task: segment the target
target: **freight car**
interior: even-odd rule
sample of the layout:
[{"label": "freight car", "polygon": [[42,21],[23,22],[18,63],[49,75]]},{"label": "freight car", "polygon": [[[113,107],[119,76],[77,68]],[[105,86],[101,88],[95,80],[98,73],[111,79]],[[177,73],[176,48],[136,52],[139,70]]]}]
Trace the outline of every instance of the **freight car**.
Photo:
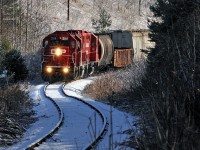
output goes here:
[{"label": "freight car", "polygon": [[51,81],[55,79],[74,79],[80,77],[88,76],[92,74],[95,70],[104,69],[108,67],[125,67],[132,63],[132,38],[131,34],[127,31],[114,31],[107,34],[96,34],[90,33],[86,31],[80,30],[69,30],[67,31],[57,31],[47,36],[43,39],[42,45],[42,66],[41,64],[42,79],[45,81]]}]

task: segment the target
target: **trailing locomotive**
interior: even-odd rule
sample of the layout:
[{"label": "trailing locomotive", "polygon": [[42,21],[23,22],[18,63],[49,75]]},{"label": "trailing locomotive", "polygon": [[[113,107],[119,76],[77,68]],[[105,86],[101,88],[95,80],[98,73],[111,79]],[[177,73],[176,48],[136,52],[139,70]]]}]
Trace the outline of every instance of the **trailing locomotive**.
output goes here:
[{"label": "trailing locomotive", "polygon": [[108,34],[96,34],[91,33],[81,30],[70,30],[66,31],[57,31],[47,36],[43,39],[42,46],[43,44],[42,53],[42,79],[46,81],[51,81],[55,79],[61,78],[66,80],[67,79],[74,79],[80,77],[91,75],[95,70],[103,69],[109,67],[124,67],[132,63],[132,37],[130,32],[126,31],[114,31]]}]

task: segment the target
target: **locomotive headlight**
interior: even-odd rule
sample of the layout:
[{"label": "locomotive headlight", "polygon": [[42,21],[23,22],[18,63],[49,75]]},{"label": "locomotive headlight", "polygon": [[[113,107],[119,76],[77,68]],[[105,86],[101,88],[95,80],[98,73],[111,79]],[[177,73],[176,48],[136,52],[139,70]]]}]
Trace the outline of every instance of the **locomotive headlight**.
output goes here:
[{"label": "locomotive headlight", "polygon": [[69,69],[65,67],[66,68],[62,68],[64,69],[62,70],[64,74],[68,73],[69,71]]},{"label": "locomotive headlight", "polygon": [[55,51],[55,55],[58,56],[62,55],[62,50],[59,48],[58,47]]},{"label": "locomotive headlight", "polygon": [[47,73],[52,73],[53,69],[51,67],[47,67],[46,69]]}]

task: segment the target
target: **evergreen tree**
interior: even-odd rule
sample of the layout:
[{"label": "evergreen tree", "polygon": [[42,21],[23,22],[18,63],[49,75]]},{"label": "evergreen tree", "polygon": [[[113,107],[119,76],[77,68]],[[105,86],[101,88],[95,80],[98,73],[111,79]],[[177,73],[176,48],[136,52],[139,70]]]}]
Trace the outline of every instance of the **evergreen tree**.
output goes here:
[{"label": "evergreen tree", "polygon": [[146,141],[149,148],[154,147],[153,149],[200,149],[199,141],[200,135],[194,132],[200,129],[200,105],[199,101],[200,97],[200,41],[200,31],[199,24],[200,20],[199,16],[200,10],[199,0],[157,0],[156,5],[151,7],[151,9],[156,17],[158,17],[158,21],[151,22],[150,27],[151,34],[150,35],[152,41],[156,42],[156,46],[151,51],[148,57],[147,78],[143,80],[143,91],[142,96],[145,96],[149,100],[145,100],[148,112],[151,112],[151,117],[152,121],[145,126],[152,126],[150,133],[151,137],[147,134],[146,139],[151,138],[151,140]]},{"label": "evergreen tree", "polygon": [[101,8],[100,11],[100,18],[98,20],[92,19],[92,25],[96,32],[99,33],[105,33],[109,30],[109,26],[110,27],[112,23],[111,16],[104,8]]},{"label": "evergreen tree", "polygon": [[24,59],[22,57],[20,52],[16,50],[13,50],[11,51],[6,54],[4,59],[2,63],[4,69],[8,71],[8,75],[10,75],[14,74],[14,76],[13,77],[15,82],[20,80],[24,80],[27,76],[28,75],[28,71],[24,62]]}]

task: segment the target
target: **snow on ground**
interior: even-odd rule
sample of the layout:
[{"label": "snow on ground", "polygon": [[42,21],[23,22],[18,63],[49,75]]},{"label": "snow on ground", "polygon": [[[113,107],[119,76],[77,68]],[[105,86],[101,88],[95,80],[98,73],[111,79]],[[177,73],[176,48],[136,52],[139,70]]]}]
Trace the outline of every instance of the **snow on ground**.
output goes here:
[{"label": "snow on ground", "polygon": [[[49,86],[48,87],[46,92],[49,97],[53,98],[63,111],[65,120],[63,124],[60,128],[57,133],[56,133],[49,139],[43,143],[38,147],[37,146],[36,150],[50,149],[57,150],[63,149],[62,150],[77,150],[83,149],[88,146],[94,138],[93,139],[93,134],[89,134],[93,132],[92,129],[94,127],[93,123],[95,111],[86,105],[79,101],[73,98],[67,97],[62,93],[62,85],[60,84],[58,85],[54,84]],[[96,115],[96,124],[97,124],[96,129],[96,133],[97,135],[100,131],[103,125],[103,123],[99,115]],[[90,121],[91,118],[91,123]]]},{"label": "snow on ground", "polygon": [[[131,148],[120,146],[117,144],[120,143],[126,140],[128,140],[129,136],[129,135],[123,133],[123,131],[128,130],[126,129],[130,129],[133,127],[131,125],[134,120],[136,120],[136,117],[130,116],[132,115],[120,111],[112,107],[112,115],[113,121],[112,119],[113,125],[113,139],[114,149],[125,149],[127,150]],[[91,83],[94,79],[93,77],[89,78],[76,81],[66,85],[64,88],[65,93],[66,93],[69,95],[80,98],[86,101],[94,106],[100,110],[107,118],[110,123],[110,113],[111,107],[108,105],[86,98],[84,98],[81,94],[81,92],[87,84]],[[98,148],[100,150],[110,149],[109,148],[109,137],[111,132],[110,128],[110,124],[108,132],[103,140],[99,143]]]},{"label": "snow on ground", "polygon": [[[76,101],[72,98],[66,98],[61,92],[61,85],[54,85],[49,88],[48,95],[55,99],[62,107],[65,112],[65,118],[66,120],[62,127],[53,137],[49,139],[39,147],[37,149],[81,149],[89,144],[93,139],[95,134],[94,129],[94,111],[87,109],[87,107],[80,102]],[[37,140],[37,139],[42,137],[54,128],[59,119],[59,116],[57,110],[50,100],[45,97],[43,92],[44,84],[36,86],[30,91],[30,95],[33,99],[36,105],[34,109],[37,113],[38,121],[32,124],[29,129],[25,132],[23,137],[20,142],[17,143],[12,146],[4,148],[0,148],[0,150],[4,149],[13,150],[20,150],[24,149],[29,145]],[[130,129],[132,121],[134,121],[135,118],[128,114],[120,111],[112,107],[113,111],[113,137],[114,149],[129,149],[131,148],[117,146],[117,143],[123,142],[123,141],[128,139],[129,135],[123,133],[126,129]],[[110,106],[90,99],[84,98],[81,94],[81,90],[83,90],[84,86],[92,82],[95,78],[89,78],[87,79],[79,80],[66,85],[63,90],[69,95],[81,98],[99,109],[107,118],[110,122]],[[102,150],[109,149],[109,141],[110,129],[109,129],[103,140],[99,144],[97,149]],[[96,134],[98,134],[102,125],[101,120],[97,116],[96,127]],[[89,116],[91,116],[91,123],[88,125]],[[83,118],[80,120],[80,116]],[[72,113],[74,111],[77,113]],[[70,148],[70,143],[72,144]]]},{"label": "snow on ground", "polygon": [[36,141],[37,139],[41,138],[45,135],[55,126],[59,119],[58,111],[51,101],[48,101],[50,100],[46,98],[43,91],[44,85],[39,85],[30,90],[29,94],[32,99],[33,99],[36,106],[35,105],[34,109],[36,112],[37,113],[35,117],[39,118],[38,119],[38,121],[37,121],[31,125],[29,129],[25,132],[23,138],[17,143],[9,147],[4,148],[0,148],[0,149],[13,150],[22,150],[26,148],[32,143]]}]

